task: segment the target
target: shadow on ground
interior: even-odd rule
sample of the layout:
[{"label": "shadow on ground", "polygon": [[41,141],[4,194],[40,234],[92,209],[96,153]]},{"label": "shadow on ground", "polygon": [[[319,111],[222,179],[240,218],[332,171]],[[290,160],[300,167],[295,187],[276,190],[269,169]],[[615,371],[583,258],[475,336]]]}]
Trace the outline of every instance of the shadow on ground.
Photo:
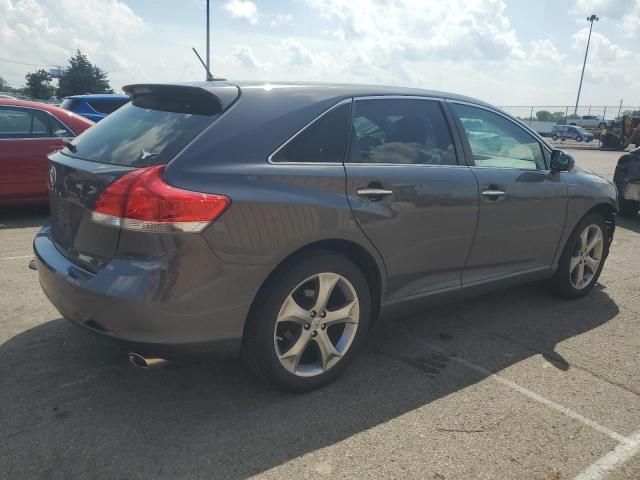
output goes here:
[{"label": "shadow on ground", "polygon": [[47,205],[36,205],[32,206],[6,207],[0,207],[0,229],[16,228],[35,227],[41,226],[49,216],[49,209]]},{"label": "shadow on ground", "polygon": [[485,376],[451,361],[456,354],[495,372],[542,352],[556,367],[565,370],[572,367],[553,350],[558,343],[602,325],[618,313],[617,306],[599,286],[585,299],[569,302],[552,297],[538,287],[529,285],[446,307],[435,308],[406,318],[385,322],[375,330],[365,351],[338,381],[322,390],[299,396],[272,391],[260,383],[237,361],[192,365],[176,365],[146,372],[129,366],[122,352],[60,319],[33,328],[0,345],[0,442],[2,446],[0,478],[245,478],[351,436],[483,380]]}]

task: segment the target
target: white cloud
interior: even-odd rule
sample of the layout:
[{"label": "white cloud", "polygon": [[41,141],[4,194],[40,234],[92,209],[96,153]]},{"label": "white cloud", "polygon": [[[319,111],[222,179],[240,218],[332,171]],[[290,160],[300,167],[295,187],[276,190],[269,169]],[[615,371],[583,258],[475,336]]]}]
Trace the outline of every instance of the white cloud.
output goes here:
[{"label": "white cloud", "polygon": [[501,0],[451,0],[447,2],[418,0],[399,0],[392,2],[373,0],[363,0],[356,2],[345,0],[306,0],[310,5],[319,10],[323,17],[337,21],[346,38],[355,43],[355,48],[403,56],[411,60],[417,60],[436,57],[459,60],[476,59],[480,58],[494,60],[509,58],[522,58],[524,54],[519,41],[505,14],[505,3]]},{"label": "white cloud", "polygon": [[[614,43],[605,36],[597,32],[592,32],[589,50],[589,57],[590,63],[604,63],[609,64],[617,61],[626,59],[631,55],[630,51],[623,48]],[[573,48],[580,51],[585,49],[589,33],[589,28],[582,28],[572,36],[573,42]]]},{"label": "white cloud", "polygon": [[293,20],[293,15],[291,14],[285,14],[279,13],[274,16],[270,22],[270,26],[275,27],[291,24]]},{"label": "white cloud", "polygon": [[586,22],[586,17],[592,14],[596,14],[604,20],[612,20],[622,27],[628,36],[640,31],[640,0],[572,0],[573,4],[569,12],[583,16]]},{"label": "white cloud", "polygon": [[[110,52],[125,52],[131,43],[147,30],[147,24],[123,2],[119,0],[106,0],[99,2],[87,2],[83,0],[1,0],[0,5],[0,51],[3,57],[28,63],[51,65],[66,65],[68,59],[78,48],[88,55],[90,60],[110,72],[110,78],[136,71],[135,63],[126,60],[122,54],[116,54]],[[36,68],[3,63],[3,72],[14,85],[23,84],[24,74],[28,71]]]},{"label": "white cloud", "polygon": [[565,55],[559,52],[558,50],[550,39],[540,39],[530,43],[530,60],[535,63],[543,63],[558,64],[564,60]]},{"label": "white cloud", "polygon": [[232,50],[230,57],[228,59],[233,63],[238,64],[250,70],[264,70],[270,68],[270,63],[262,62],[254,55],[252,48],[246,45],[235,45]]},{"label": "white cloud", "polygon": [[257,24],[258,20],[258,10],[256,5],[253,1],[247,0],[230,0],[224,5],[224,9],[234,18],[238,18],[246,20],[253,25]]}]

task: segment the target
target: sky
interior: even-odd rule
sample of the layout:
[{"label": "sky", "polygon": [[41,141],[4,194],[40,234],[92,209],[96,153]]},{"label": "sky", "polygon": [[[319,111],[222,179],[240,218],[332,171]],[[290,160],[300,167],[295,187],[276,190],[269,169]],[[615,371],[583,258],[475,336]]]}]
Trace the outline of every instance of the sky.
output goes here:
[{"label": "sky", "polygon": [[[211,0],[211,62],[214,75],[234,80],[299,80],[396,85],[443,90],[474,96],[498,105],[565,105],[574,103],[588,34],[587,16],[595,12],[601,18],[594,26],[581,101],[585,105],[617,105],[623,97],[625,105],[640,105],[640,0],[241,0]],[[195,47],[205,56],[205,0],[0,0],[0,75],[13,86],[23,86],[25,74],[40,67],[18,64],[64,65],[77,48],[108,73],[111,84],[116,91],[128,83],[189,81],[204,79],[204,71],[190,49]]]}]

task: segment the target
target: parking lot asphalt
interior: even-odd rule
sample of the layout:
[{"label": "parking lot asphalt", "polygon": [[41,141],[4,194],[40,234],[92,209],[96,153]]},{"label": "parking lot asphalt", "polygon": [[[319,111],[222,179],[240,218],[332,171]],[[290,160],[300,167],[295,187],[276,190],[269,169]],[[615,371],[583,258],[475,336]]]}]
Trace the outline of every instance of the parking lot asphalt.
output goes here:
[{"label": "parking lot asphalt", "polygon": [[[525,285],[452,305],[445,305],[386,322],[376,329],[364,352],[335,384],[303,396],[276,392],[259,383],[238,361],[174,364],[147,372],[133,368],[119,349],[69,325],[48,302],[38,286],[37,273],[28,269],[32,238],[47,214],[43,209],[0,211],[0,479],[132,479],[305,478],[539,479],[639,479],[640,470],[640,218],[620,219],[609,259],[597,287],[585,298],[572,302],[550,296],[540,284]],[[619,153],[575,150],[577,164],[611,178]]]}]

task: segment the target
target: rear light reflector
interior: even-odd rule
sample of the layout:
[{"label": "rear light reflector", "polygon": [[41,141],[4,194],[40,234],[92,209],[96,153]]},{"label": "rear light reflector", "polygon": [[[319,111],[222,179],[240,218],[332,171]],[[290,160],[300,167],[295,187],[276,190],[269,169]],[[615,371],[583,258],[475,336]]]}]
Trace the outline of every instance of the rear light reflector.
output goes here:
[{"label": "rear light reflector", "polygon": [[97,223],[129,230],[152,232],[200,232],[221,215],[231,203],[230,199],[223,195],[194,192],[180,189],[167,184],[161,176],[165,166],[159,165],[135,170],[121,177],[111,184],[103,191],[92,212],[92,220]]}]

